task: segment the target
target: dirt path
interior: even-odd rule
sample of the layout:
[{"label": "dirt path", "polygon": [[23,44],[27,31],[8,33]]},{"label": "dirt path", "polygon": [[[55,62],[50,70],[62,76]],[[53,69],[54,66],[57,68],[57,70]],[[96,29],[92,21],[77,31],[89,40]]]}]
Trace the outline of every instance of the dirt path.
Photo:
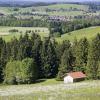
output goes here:
[{"label": "dirt path", "polygon": [[2,88],[2,86],[0,86],[0,96],[5,96],[18,95],[22,95],[34,93],[39,92],[48,92],[53,91],[54,92],[64,90],[73,90],[81,88],[86,88],[90,87],[88,88],[99,87],[100,85],[100,81],[95,82],[95,81],[91,82],[83,82],[71,84],[63,84],[51,85],[41,86],[43,85],[39,85],[33,86],[35,85],[31,86],[33,85],[27,85],[13,86],[6,86]]}]

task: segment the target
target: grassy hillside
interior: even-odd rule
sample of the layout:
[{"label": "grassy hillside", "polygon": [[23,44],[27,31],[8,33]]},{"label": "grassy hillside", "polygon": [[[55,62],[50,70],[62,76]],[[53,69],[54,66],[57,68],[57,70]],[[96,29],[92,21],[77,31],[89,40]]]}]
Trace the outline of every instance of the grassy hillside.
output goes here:
[{"label": "grassy hillside", "polygon": [[63,12],[61,11],[57,12],[59,11],[55,12],[47,12],[47,14],[52,15],[63,15],[70,16],[83,15],[83,11],[87,11],[88,10],[88,6],[84,5],[70,4],[53,4],[55,5],[44,6],[34,7],[30,7],[23,9],[24,8],[20,9],[19,13],[20,12],[22,12],[26,11],[24,12],[29,11],[29,13],[32,9],[33,8],[41,12],[41,11],[44,12],[45,12],[45,10],[46,8],[51,9],[57,9],[55,10],[60,9],[74,9],[75,8],[79,10],[84,10],[82,11],[69,11]]},{"label": "grassy hillside", "polygon": [[58,42],[60,42],[64,40],[68,40],[73,41],[76,37],[78,40],[84,37],[88,37],[86,38],[90,40],[97,35],[99,32],[100,34],[100,26],[96,26],[98,27],[91,27],[78,30],[68,33],[67,33],[63,35],[59,38],[56,38]]},{"label": "grassy hillside", "polygon": [[[32,9],[37,9],[35,10],[42,12],[40,11],[45,12],[45,10],[46,8],[51,9],[72,9],[77,8],[75,9],[87,11],[88,10],[88,6],[84,5],[72,4],[52,4],[54,5],[42,6],[35,7],[31,7],[21,8],[20,6],[18,11],[14,11],[13,9],[15,8],[9,7],[0,7],[0,12],[4,13],[5,14],[12,14],[22,12],[32,12]],[[58,15],[62,15],[60,14],[64,15],[62,14],[68,15],[64,13],[68,13],[69,12],[68,16],[69,15],[72,15],[74,11],[69,11],[71,12],[67,11],[62,13],[60,12],[56,12],[55,14],[51,13],[48,12],[47,14],[52,15],[56,15],[57,14]],[[81,15],[82,13],[82,11],[78,11],[77,10],[76,15]]]},{"label": "grassy hillside", "polygon": [[[0,27],[0,36],[4,38],[6,41],[10,41],[12,37],[13,39],[14,35],[15,37],[19,38],[20,34],[24,34],[26,30],[31,30],[35,32],[36,29],[38,32],[38,30],[41,31],[36,33],[39,34],[43,39],[43,37],[47,37],[49,34],[49,32],[47,28],[42,28],[36,27],[38,28],[34,27]],[[90,40],[97,35],[99,32],[100,34],[100,26],[95,26],[97,27],[91,27],[78,30],[70,32],[71,33],[67,33],[58,38],[55,39],[59,42],[63,42],[61,41],[66,40],[74,41],[75,38],[79,39],[78,40],[84,37],[88,37],[86,38]],[[12,29],[16,29],[20,32],[15,33],[11,33],[8,31]]]},{"label": "grassy hillside", "polygon": [[83,10],[87,10],[88,8],[88,6],[84,5],[72,4],[52,4],[54,5],[45,6],[41,6],[36,8],[44,8],[57,9],[63,8],[64,9],[75,8]]},{"label": "grassy hillside", "polygon": [[[33,11],[33,9],[37,11],[35,12],[38,12],[42,14],[43,13],[45,13],[49,15],[57,15],[61,16],[66,15],[66,16],[70,16],[74,17],[72,16],[85,15],[95,15],[93,16],[98,15],[100,14],[100,11],[98,11],[95,13],[92,12],[91,14],[91,12],[87,13],[86,13],[88,10],[89,6],[87,5],[72,4],[51,4],[53,5],[44,6],[40,6],[36,7],[32,6],[33,7],[27,7],[23,8],[19,7],[18,11],[14,11],[14,8],[12,7],[0,7],[0,12],[6,14],[10,15],[8,14],[15,14],[13,15],[18,14],[17,18],[20,14],[21,13],[27,13],[25,12],[32,13]],[[46,12],[46,9],[57,10],[57,11],[50,12]],[[37,18],[37,16],[34,16],[34,18]],[[61,10],[63,9],[67,11],[65,11]],[[20,15],[23,17],[26,17],[24,16]],[[29,17],[28,14],[27,16]]]}]

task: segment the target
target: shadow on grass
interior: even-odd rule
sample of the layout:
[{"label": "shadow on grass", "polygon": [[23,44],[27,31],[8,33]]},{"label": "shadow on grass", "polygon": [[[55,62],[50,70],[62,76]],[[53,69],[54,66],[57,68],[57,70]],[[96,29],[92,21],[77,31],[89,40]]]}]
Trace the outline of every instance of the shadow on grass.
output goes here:
[{"label": "shadow on grass", "polygon": [[40,79],[35,82],[36,83],[41,83],[47,80],[48,79]]}]

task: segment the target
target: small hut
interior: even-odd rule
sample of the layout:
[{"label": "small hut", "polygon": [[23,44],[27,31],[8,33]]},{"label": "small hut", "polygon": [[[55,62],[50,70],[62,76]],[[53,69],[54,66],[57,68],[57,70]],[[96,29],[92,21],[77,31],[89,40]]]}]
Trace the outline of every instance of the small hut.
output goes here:
[{"label": "small hut", "polygon": [[71,83],[81,81],[85,79],[86,77],[86,75],[82,72],[70,72],[72,73],[68,73],[64,78],[64,83]]}]

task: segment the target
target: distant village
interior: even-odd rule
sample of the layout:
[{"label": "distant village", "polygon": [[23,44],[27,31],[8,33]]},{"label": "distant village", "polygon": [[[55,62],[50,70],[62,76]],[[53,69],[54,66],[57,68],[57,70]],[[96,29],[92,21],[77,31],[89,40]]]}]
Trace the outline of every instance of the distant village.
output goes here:
[{"label": "distant village", "polygon": [[[32,9],[32,11],[30,12],[26,11],[28,12],[23,12],[13,13],[12,15],[18,19],[28,19],[32,18],[44,20],[50,21],[63,22],[71,21],[75,19],[82,19],[85,18],[83,19],[87,18],[85,19],[96,18],[100,18],[100,14],[99,13],[97,14],[96,12],[90,11],[85,11],[84,9],[84,11],[81,9],[74,8],[66,9],[61,8],[63,9],[48,9],[46,8],[43,12],[36,9]],[[82,11],[83,13],[79,15],[59,15],[55,13],[61,12],[61,11],[66,13],[66,11]],[[6,14],[5,14],[2,12],[0,12],[0,17],[4,17],[8,15]],[[50,12],[52,14],[47,14]]]}]

